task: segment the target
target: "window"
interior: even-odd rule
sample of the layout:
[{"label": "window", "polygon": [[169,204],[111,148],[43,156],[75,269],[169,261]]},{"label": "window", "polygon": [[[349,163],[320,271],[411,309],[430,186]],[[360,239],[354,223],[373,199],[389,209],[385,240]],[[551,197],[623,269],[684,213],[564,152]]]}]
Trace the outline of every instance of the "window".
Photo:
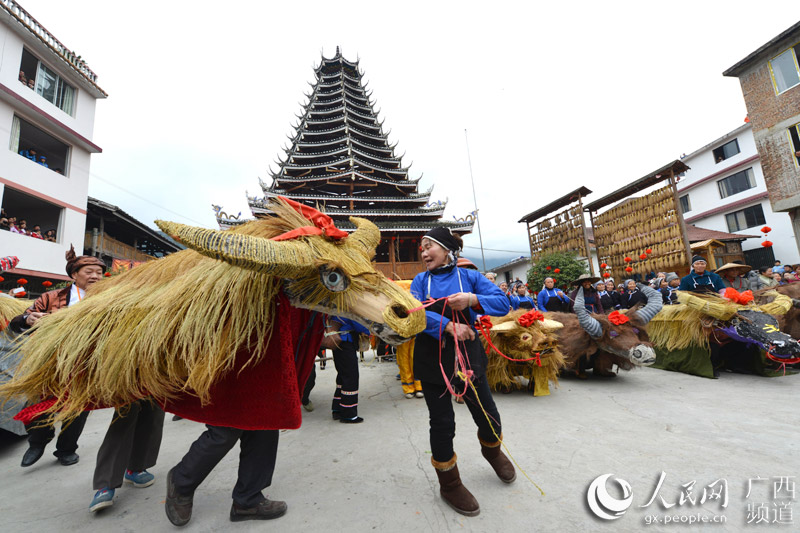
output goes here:
[{"label": "window", "polygon": [[680,197],[679,200],[682,214],[691,211],[691,206],[688,193],[685,195]]},{"label": "window", "polygon": [[3,190],[2,209],[11,217],[15,217],[18,223],[25,219],[27,226],[27,230],[31,231],[38,225],[43,235],[51,229],[55,234],[56,242],[61,242],[58,230],[61,216],[63,209],[60,207],[33,196],[14,189],[7,185]]},{"label": "window", "polygon": [[69,155],[69,146],[35,126],[24,120],[14,115],[12,122],[10,145],[10,149],[18,154],[59,174],[66,174]]},{"label": "window", "polygon": [[799,44],[785,51],[770,61],[769,65],[777,95],[797,85],[800,84],[800,69],[798,66],[797,54],[800,53],[800,44]]},{"label": "window", "polygon": [[718,185],[720,196],[720,198],[725,198],[755,187],[754,173],[751,167],[742,171],[738,172],[718,181]]},{"label": "window", "polygon": [[748,228],[762,225],[766,223],[761,203],[729,214],[725,215],[729,232],[734,233]]},{"label": "window", "polygon": [[719,163],[739,153],[740,151],[737,139],[735,139],[713,150],[713,155],[715,163]]},{"label": "window", "polygon": [[800,124],[795,124],[797,125],[792,126],[787,130],[790,140],[793,152],[794,160],[796,164],[800,165]]},{"label": "window", "polygon": [[23,49],[19,78],[20,82],[24,80],[28,87],[34,90],[44,98],[68,114],[73,115],[76,90],[27,50]]}]

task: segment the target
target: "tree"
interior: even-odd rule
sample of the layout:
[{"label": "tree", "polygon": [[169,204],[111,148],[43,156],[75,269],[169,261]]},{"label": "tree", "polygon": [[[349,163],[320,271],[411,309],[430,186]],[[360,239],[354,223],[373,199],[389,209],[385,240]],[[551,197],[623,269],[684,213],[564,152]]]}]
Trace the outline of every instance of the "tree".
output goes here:
[{"label": "tree", "polygon": [[577,255],[573,253],[563,252],[556,252],[547,254],[541,256],[538,263],[533,265],[527,274],[529,290],[533,292],[539,292],[544,283],[545,278],[550,277],[554,278],[556,282],[555,286],[563,289],[567,289],[567,284],[580,276],[588,272],[586,263],[577,259]]}]

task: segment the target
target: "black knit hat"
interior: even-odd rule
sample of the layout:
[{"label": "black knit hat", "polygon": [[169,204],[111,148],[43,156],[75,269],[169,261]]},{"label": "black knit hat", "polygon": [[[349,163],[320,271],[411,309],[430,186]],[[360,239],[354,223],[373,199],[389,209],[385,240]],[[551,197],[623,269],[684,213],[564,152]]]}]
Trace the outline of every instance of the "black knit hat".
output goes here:
[{"label": "black knit hat", "polygon": [[455,238],[449,228],[442,226],[436,227],[427,232],[423,237],[430,239],[449,251],[455,252],[460,251],[461,247],[459,243]]},{"label": "black knit hat", "polygon": [[706,259],[703,257],[699,255],[696,255],[692,257],[691,264],[693,265],[695,262],[700,261],[706,262]]}]

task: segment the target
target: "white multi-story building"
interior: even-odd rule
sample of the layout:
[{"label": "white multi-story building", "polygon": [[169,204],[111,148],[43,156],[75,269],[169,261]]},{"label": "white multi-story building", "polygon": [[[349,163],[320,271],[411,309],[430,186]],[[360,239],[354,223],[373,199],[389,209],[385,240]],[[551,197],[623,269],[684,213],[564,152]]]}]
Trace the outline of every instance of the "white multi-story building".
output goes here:
[{"label": "white multi-story building", "polygon": [[750,123],[741,126],[681,159],[690,168],[678,183],[679,198],[686,222],[705,228],[737,234],[759,234],[761,227],[768,226],[772,229],[767,238],[773,243],[772,249],[761,246],[763,239],[751,239],[741,242],[746,262],[755,268],[762,266],[772,266],[775,259],[781,260],[784,264],[800,262],[790,219],[783,213],[774,213],[771,208],[759,157]]},{"label": "white multi-story building", "polygon": [[27,221],[28,231],[38,224],[43,232],[53,228],[56,232],[56,243],[0,230],[0,256],[14,255],[20,258],[18,268],[6,274],[4,287],[21,275],[32,281],[66,279],[64,255],[73,243],[79,256],[83,250],[91,154],[102,151],[92,140],[96,101],[108,95],[96,84],[97,77],[83,61],[61,43],[14,0],[0,0],[0,136],[7,149],[0,149],[0,194],[3,209],[8,216]]}]

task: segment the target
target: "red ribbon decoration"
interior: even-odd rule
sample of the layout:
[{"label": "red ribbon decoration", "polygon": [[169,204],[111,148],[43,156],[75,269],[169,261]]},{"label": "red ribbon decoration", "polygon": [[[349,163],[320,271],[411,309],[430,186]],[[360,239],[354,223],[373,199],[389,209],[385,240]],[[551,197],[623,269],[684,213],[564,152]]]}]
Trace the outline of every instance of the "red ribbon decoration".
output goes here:
[{"label": "red ribbon decoration", "polygon": [[332,218],[311,207],[297,202],[285,197],[279,197],[299,213],[314,224],[314,226],[307,226],[287,232],[271,239],[277,241],[289,240],[306,235],[323,235],[326,237],[337,240],[347,237],[347,232],[336,228]]},{"label": "red ribbon decoration", "polygon": [[537,320],[544,321],[544,315],[540,311],[536,310],[532,310],[518,317],[517,322],[520,326],[525,327],[529,327]]},{"label": "red ribbon decoration", "polygon": [[610,322],[616,325],[620,325],[628,322],[629,318],[624,314],[618,311],[614,311],[607,316]]},{"label": "red ribbon decoration", "polygon": [[729,287],[724,290],[723,297],[734,302],[742,305],[746,305],[755,299],[751,290],[744,291],[740,293],[735,289],[731,287]]}]

